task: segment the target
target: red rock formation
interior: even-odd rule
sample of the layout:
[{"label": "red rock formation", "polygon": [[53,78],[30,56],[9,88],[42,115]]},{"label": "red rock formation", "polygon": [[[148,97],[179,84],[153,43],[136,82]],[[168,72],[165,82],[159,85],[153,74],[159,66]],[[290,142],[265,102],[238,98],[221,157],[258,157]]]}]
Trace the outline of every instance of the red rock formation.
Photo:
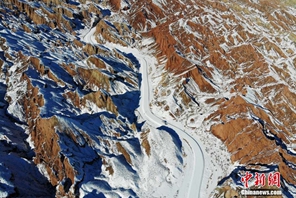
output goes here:
[{"label": "red rock formation", "polygon": [[[107,17],[95,24],[95,34],[98,43],[112,42],[126,46],[141,39],[135,36],[134,30],[142,31],[142,36],[154,38],[159,62],[165,58],[165,69],[181,77],[192,78],[202,94],[208,94],[205,104],[217,108],[203,122],[211,123],[211,133],[223,141],[231,155],[231,161],[258,168],[251,164],[277,164],[282,177],[291,184],[296,184],[296,172],[284,161],[295,162],[295,156],[290,154],[273,139],[267,137],[266,132],[279,138],[285,145],[295,144],[295,140],[291,140],[296,130],[296,116],[295,111],[296,101],[294,73],[289,70],[296,64],[295,52],[291,46],[296,39],[293,29],[296,21],[296,16],[286,10],[283,0],[261,0],[257,3],[245,0],[234,1],[226,0],[220,2],[208,1],[186,1],[186,5],[179,1],[163,4],[159,7],[151,1],[132,1],[131,7],[125,11],[121,9],[121,1],[112,0],[107,2],[112,6],[113,15],[127,18],[129,23],[121,22],[106,22]],[[10,73],[22,73],[22,82],[27,85],[27,92],[20,100],[35,147],[35,163],[44,164],[52,184],[58,187],[61,196],[70,196],[62,182],[68,179],[75,185],[75,171],[69,158],[61,155],[57,127],[74,142],[78,142],[70,129],[62,130],[58,117],[41,118],[39,114],[46,102],[38,87],[33,85],[29,77],[24,73],[30,64],[41,76],[48,78],[61,87],[66,85],[48,66],[44,66],[38,57],[27,58],[21,53],[11,53],[5,43],[5,39],[0,38],[0,46],[7,61],[19,61],[23,66]],[[108,55],[120,59],[126,58],[117,51],[108,52],[96,45],[84,43],[77,38],[72,41],[75,47],[84,51],[79,56],[88,57],[86,64],[98,67],[93,69],[79,67],[73,63],[58,63],[62,68],[73,77],[78,85],[91,92],[82,97],[75,91],[66,90],[63,96],[77,108],[85,108],[89,101],[117,116],[118,112],[112,98],[97,89],[111,90],[110,78],[101,71],[109,68],[106,63],[94,55]],[[24,31],[32,33],[29,21],[37,25],[42,24],[76,35],[73,18],[78,18],[86,25],[90,25],[92,15],[104,17],[100,8],[91,3],[84,9],[66,1],[54,0],[42,0],[52,11],[43,7],[37,8],[24,1],[14,0],[3,0],[12,11],[0,9],[0,17],[4,27],[16,33],[17,28],[1,19],[12,14],[17,17],[24,13],[28,16],[27,23],[22,25]],[[141,144],[147,155],[151,156],[151,146],[148,140],[149,132],[141,134]],[[131,166],[133,162],[128,152],[121,143],[116,142],[116,148]],[[182,110],[171,108],[166,102],[156,101],[166,110],[170,110],[174,117],[181,116]],[[190,98],[185,91],[179,91],[183,106],[190,105]],[[215,84],[215,72],[222,76],[223,88]],[[56,49],[71,42],[53,40]],[[248,94],[254,94],[259,103],[247,100]],[[106,161],[106,170],[112,175],[115,171]],[[220,93],[225,92],[232,94],[233,98],[225,99]],[[138,84],[127,77],[125,80],[134,86]],[[129,67],[134,68],[132,61],[126,61]],[[283,45],[288,39],[291,44],[287,45],[287,50]],[[3,66],[4,60],[0,60],[0,71]],[[120,133],[113,133],[114,137],[120,137]],[[163,86],[169,83],[164,79]],[[256,9],[261,16],[255,14]],[[110,74],[116,74],[111,69]],[[281,34],[288,34],[284,38]],[[179,83],[186,86],[186,82]],[[8,102],[13,102],[7,97]]]},{"label": "red rock formation", "polygon": [[121,7],[121,0],[110,0],[110,3],[115,10],[118,11]]},{"label": "red rock formation", "polygon": [[[279,1],[261,1],[257,3],[242,0],[236,2],[232,1],[214,2],[210,1],[196,2],[194,6],[187,2],[190,7],[196,6],[193,13],[177,3],[162,5],[161,12],[167,17],[164,21],[161,15],[156,15],[158,20],[149,16],[154,11],[149,12],[141,7],[145,3],[136,3],[131,9],[136,17],[131,17],[131,23],[134,28],[144,31],[143,35],[154,38],[159,52],[158,59],[167,58],[165,69],[176,74],[185,73],[184,77],[194,79],[201,92],[214,93],[218,92],[213,82],[213,68],[217,69],[223,78],[232,79],[231,83],[226,86],[236,96],[227,100],[220,98],[207,99],[206,103],[216,105],[218,109],[204,121],[212,123],[211,132],[217,137],[223,141],[232,155],[231,158],[233,162],[237,161],[245,165],[258,163],[267,164],[277,164],[284,179],[290,183],[296,184],[295,171],[282,160],[296,161],[295,156],[289,154],[272,140],[265,135],[266,130],[280,139],[286,144],[292,144],[290,138],[296,130],[295,121],[295,83],[292,79],[287,64],[276,65],[269,62],[264,50],[276,52],[271,56],[267,57],[276,60],[289,60],[288,54],[294,56],[293,50],[287,50],[281,47],[282,40],[275,30],[283,30],[292,34],[291,26],[296,20],[294,15],[287,11],[284,3]],[[246,101],[244,97],[248,95],[249,90],[256,90],[256,98],[264,103],[264,109]],[[255,31],[247,29],[244,23],[268,29],[272,36],[266,37]],[[264,22],[259,18],[253,18],[252,13],[247,8],[251,7],[258,10],[269,22]],[[200,65],[193,65],[188,58],[188,54],[201,61]],[[156,27],[150,28],[148,20],[156,21]],[[275,72],[283,82],[279,82],[271,73]],[[250,115],[260,118],[265,125],[254,119]],[[216,12],[208,12],[208,7]],[[164,104],[163,108],[171,109]],[[212,64],[210,68],[207,63]],[[177,112],[174,116],[178,117]]]}]

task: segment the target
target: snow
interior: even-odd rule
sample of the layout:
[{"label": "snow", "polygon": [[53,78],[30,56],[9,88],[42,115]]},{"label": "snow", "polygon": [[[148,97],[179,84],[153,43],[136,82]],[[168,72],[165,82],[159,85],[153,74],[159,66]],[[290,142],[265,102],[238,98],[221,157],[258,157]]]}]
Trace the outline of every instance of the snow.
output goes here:
[{"label": "snow", "polygon": [[[184,131],[182,125],[176,123],[172,124],[168,123],[167,125],[179,134],[182,139],[186,139],[185,141],[190,144],[188,146],[185,142],[183,145],[185,148],[187,156],[188,154],[188,159],[194,159],[193,161],[187,162],[189,166],[191,165],[192,167],[186,167],[188,168],[185,173],[182,185],[178,196],[183,197],[193,197],[200,193],[201,180],[204,166],[203,161],[204,161],[202,151],[197,142]],[[141,69],[142,77],[143,77],[141,91],[141,99],[140,106],[139,110],[141,115],[145,117],[152,123],[157,126],[158,125],[162,126],[164,121],[151,112],[149,105],[150,104],[149,99],[153,94],[151,85],[149,85],[148,74],[146,67],[148,58],[150,65],[157,65],[152,60],[156,60],[152,57],[144,57],[141,61],[142,65]],[[193,152],[191,155],[190,151]],[[195,185],[193,188],[193,184]]]},{"label": "snow", "polygon": [[165,0],[152,0],[152,2],[160,8],[163,9],[163,6],[161,5],[166,5],[167,3],[167,1]]},{"label": "snow", "polygon": [[[173,196],[177,191],[179,197],[194,197],[201,192],[201,181],[204,167],[203,160],[203,156],[202,151],[197,142],[193,139],[184,131],[184,127],[182,125],[174,123],[174,125],[168,124],[168,126],[178,133],[182,137],[182,141],[187,142],[182,145],[185,147],[186,156],[187,154],[186,160],[189,160],[183,163],[186,164],[184,177],[181,187],[180,184],[182,182],[173,179],[173,173],[168,174],[167,178],[170,182],[174,182],[174,186],[166,186],[166,182],[161,182],[161,187],[153,192],[153,196],[157,196],[156,197],[168,195]],[[138,110],[140,114],[144,120],[148,120],[152,127],[162,126],[164,121],[150,112],[149,101],[149,94],[152,95],[152,90],[150,87],[148,78],[147,68],[149,63],[150,68],[155,69],[155,65],[157,64],[157,61],[152,54],[154,52],[143,47],[140,51],[137,48],[125,47],[114,43],[106,42],[103,47],[109,48],[111,52],[114,49],[120,50],[126,53],[131,53],[137,58],[141,65],[140,70],[142,74],[141,97],[140,106]],[[98,44],[92,34],[95,31],[91,30],[85,37],[84,35],[84,41],[93,44]],[[150,39],[142,39],[142,46],[146,46],[151,44],[154,41]],[[176,176],[180,181],[180,173]],[[172,164],[171,168],[176,168],[176,166]],[[140,172],[146,168],[141,167]],[[113,177],[115,183],[119,182],[114,178]],[[147,90],[151,90],[148,93]],[[144,193],[143,191],[138,193]],[[172,157],[167,158],[171,159]],[[152,83],[152,87],[154,86]],[[149,173],[153,175],[153,173]]]},{"label": "snow", "polygon": [[[208,98],[232,98],[235,94],[229,92],[228,86],[232,80],[224,78],[217,68],[208,61],[203,66],[211,68],[212,82],[218,92],[214,94],[202,93],[192,78],[188,78],[188,84],[175,91],[176,87],[186,79],[166,73],[162,64],[166,61],[165,57],[158,62],[154,56],[156,52],[147,48],[152,47],[153,39],[145,39],[131,47],[125,47],[105,41],[104,46],[96,42],[95,27],[77,31],[82,42],[89,43],[108,51],[109,55],[129,53],[139,61],[140,69],[136,67],[132,68],[133,72],[126,70],[117,73],[118,76],[130,78],[135,85],[131,85],[125,81],[115,81],[111,83],[111,90],[108,94],[117,102],[126,94],[130,94],[131,98],[123,98],[123,102],[131,100],[133,104],[126,102],[125,106],[132,106],[137,105],[139,96],[138,88],[141,83],[141,98],[136,114],[138,122],[143,122],[142,129],[150,129],[148,139],[152,146],[151,151],[151,156],[147,156],[143,148],[139,146],[140,142],[140,132],[130,131],[128,125],[132,123],[133,116],[128,116],[130,109],[125,107],[120,107],[118,116],[114,120],[109,114],[105,115],[106,109],[98,108],[92,101],[87,101],[85,107],[74,109],[70,101],[63,107],[61,95],[69,91],[77,90],[81,98],[85,94],[81,91],[105,91],[94,85],[90,89],[79,90],[76,85],[81,83],[79,78],[75,76],[75,83],[68,78],[62,70],[54,70],[52,65],[44,63],[46,67],[53,69],[53,75],[57,76],[66,85],[54,84],[47,76],[36,79],[36,74],[26,71],[33,85],[40,88],[40,93],[45,96],[45,105],[41,109],[42,116],[47,117],[57,114],[61,122],[72,130],[80,146],[88,145],[81,131],[90,131],[89,135],[93,141],[91,145],[98,155],[106,154],[107,165],[94,164],[102,169],[102,173],[96,173],[94,177],[80,187],[81,197],[88,194],[96,196],[103,194],[107,197],[126,197],[130,195],[149,197],[175,196],[180,197],[195,197],[200,191],[200,197],[208,197],[222,177],[230,173],[238,164],[231,164],[230,156],[224,144],[210,133],[210,126],[215,123],[203,122],[209,115],[217,110],[217,106],[210,106],[204,103]],[[60,47],[54,47],[48,42],[32,42],[38,38],[28,34],[15,33],[2,29],[0,35],[8,38],[9,54],[13,51],[24,51],[24,55],[32,55],[41,57],[40,52],[44,52],[46,61],[60,63],[74,63],[77,68],[81,67],[88,68],[87,61],[76,57],[85,57],[78,50]],[[288,34],[278,33],[281,39],[280,48],[288,58],[279,58],[278,51],[255,48],[263,55],[270,68],[269,73],[265,74],[274,77],[277,81],[290,86],[296,79],[296,74],[293,62],[296,56],[286,53],[286,47],[295,52],[295,45],[289,43]],[[227,42],[219,46],[227,52],[232,48],[228,45],[227,34],[234,38],[235,46],[240,45],[242,39],[235,29],[234,21],[227,20],[226,24],[230,26],[230,31],[224,28],[218,13],[211,9],[205,8],[201,18],[195,17],[192,21],[205,23],[213,29],[222,33]],[[19,120],[25,122],[22,108],[18,101],[19,97],[25,94],[26,84],[19,84],[20,76],[15,73],[22,65],[16,64],[9,68],[11,86],[5,95],[13,100],[6,111]],[[247,93],[243,98],[248,102],[255,105],[268,113],[264,106],[264,102],[259,100],[261,96],[260,89],[247,87]],[[67,144],[61,142],[64,154],[75,158],[71,163],[83,160],[88,161],[89,148],[80,150],[75,147],[66,152]],[[242,23],[245,31],[254,34],[259,34],[267,38],[269,42],[275,43],[275,37],[269,37],[269,29],[252,23]],[[196,102],[191,102],[179,117],[170,115],[170,111],[173,112],[182,107],[182,100],[178,95],[186,89]],[[121,154],[115,147],[108,148],[107,143],[102,141],[101,135],[113,144],[119,141],[129,154],[133,165],[126,163]],[[62,40],[73,40],[74,36],[56,31],[39,35],[39,40],[46,39],[53,41],[58,38]],[[170,24],[170,32],[175,28],[183,28],[187,34],[192,34],[197,38],[203,38],[199,32],[194,32],[187,24],[187,19],[180,19],[174,24]],[[110,58],[106,58],[107,71],[113,68],[120,69],[128,65],[127,60],[117,61]],[[251,10],[252,14],[248,19],[259,19],[262,23],[267,24],[267,19],[257,10]],[[3,126],[0,139],[9,143],[15,142],[12,138],[4,134],[9,133],[9,128]],[[188,60],[193,64],[202,65],[206,57],[191,56]],[[78,166],[79,173],[75,179],[80,182],[87,171],[95,171],[90,166],[88,170]],[[272,69],[270,65],[275,65],[289,73],[290,77],[286,78]],[[162,100],[172,109],[165,111],[156,104],[156,100]],[[160,82],[164,75],[170,79],[168,87],[160,87]],[[8,182],[9,174],[0,177],[6,182],[9,194],[13,185]],[[164,0],[152,0],[160,8],[170,2]],[[172,143],[176,139],[182,141],[183,151],[178,150],[178,146]],[[110,175],[106,169],[110,164],[115,170],[114,175]],[[38,165],[39,170],[48,178],[44,167]],[[163,98],[155,94],[156,90],[167,95]],[[121,7],[129,6],[129,1],[121,1]],[[108,77],[117,77],[105,71],[100,70]],[[31,148],[35,148],[29,136],[27,140]],[[20,22],[14,17],[17,23],[9,26],[17,28]],[[140,70],[142,77],[142,82],[140,82],[137,75]],[[113,131],[120,133],[120,137],[114,137]],[[245,20],[243,16],[234,16],[241,21]],[[152,27],[156,26],[155,21],[148,21]],[[85,5],[78,5],[87,7],[92,2],[88,1]],[[101,119],[89,118],[93,114]],[[272,122],[281,124],[275,118]],[[290,13],[294,14],[295,10],[291,8]],[[177,12],[173,15],[178,16],[182,12]],[[0,106],[6,106],[0,100]],[[287,187],[295,191],[294,186]],[[48,89],[41,88],[46,84]],[[121,63],[117,68],[113,65]],[[77,122],[85,122],[84,126]],[[172,130],[164,130],[164,126]],[[43,15],[40,9],[38,14]],[[202,8],[195,6],[196,10]],[[276,95],[273,91],[270,95]],[[188,5],[187,9],[193,8]],[[74,52],[78,54],[73,57]],[[94,22],[94,17],[90,23]],[[295,108],[291,107],[295,113]],[[177,132],[178,137],[174,136]]]},{"label": "snow", "polygon": [[[152,112],[169,122],[176,123],[178,127],[184,129],[199,142],[203,151],[204,159],[204,171],[201,184],[200,191],[200,197],[209,197],[212,191],[216,188],[216,184],[225,174],[230,173],[236,167],[233,165],[231,165],[230,156],[224,144],[214,136],[208,132],[212,123],[206,124],[202,121],[217,109],[215,107],[211,107],[204,105],[204,101],[208,98],[218,96],[211,96],[206,94],[202,95],[198,90],[198,87],[191,78],[187,85],[188,90],[192,93],[198,93],[195,98],[201,106],[197,108],[195,105],[196,112],[185,111],[183,114],[182,119],[172,118],[169,112],[165,111],[152,102]],[[159,85],[159,81],[161,80],[160,75],[165,75],[162,66],[158,66],[152,68],[151,74],[152,78],[151,81],[155,88]],[[173,99],[172,94],[166,95],[165,99],[170,108],[179,107],[176,103],[176,99]],[[173,87],[176,87],[179,82],[183,81],[171,75],[170,85],[165,90],[174,90]],[[222,97],[231,97],[231,94],[225,92],[221,92]],[[161,96],[157,95],[157,99],[161,101]],[[193,117],[194,121],[192,124],[189,120]],[[185,157],[185,161],[192,157]],[[192,182],[197,184],[199,182]],[[186,162],[189,163],[189,167],[191,162]],[[190,170],[190,167],[187,168]]]},{"label": "snow", "polygon": [[15,193],[14,186],[10,180],[12,176],[12,175],[9,169],[2,163],[0,163],[0,197],[7,197],[12,194]]},{"label": "snow", "polygon": [[[217,110],[217,107],[205,104],[205,101],[210,98],[232,98],[235,94],[230,92],[228,86],[232,80],[230,79],[224,79],[215,66],[207,62],[206,66],[212,68],[212,79],[216,86],[218,93],[214,94],[201,93],[198,87],[192,78],[189,78],[186,86],[187,90],[199,104],[199,107],[195,104],[189,104],[190,108],[186,107],[183,107],[184,111],[180,117],[174,117],[169,113],[176,111],[182,103],[182,99],[178,97],[177,90],[175,94],[177,97],[173,95],[174,90],[186,79],[182,79],[177,76],[173,76],[167,73],[162,65],[153,66],[149,73],[151,77],[152,86],[155,92],[157,91],[158,93],[152,101],[152,112],[168,122],[181,123],[181,127],[185,126],[186,130],[190,134],[202,145],[205,161],[205,170],[203,178],[200,197],[208,197],[215,188],[217,183],[226,175],[231,173],[231,172],[236,166],[231,164],[230,154],[227,150],[226,146],[209,132],[210,126],[214,124],[213,122],[209,123],[203,122],[209,115]],[[164,102],[163,106],[169,105],[170,110],[166,111],[155,103],[156,100],[160,102]],[[169,85],[166,87],[161,87],[161,79],[169,79]],[[201,65],[201,61],[198,59],[189,59],[194,64]],[[180,18],[178,27],[184,27],[184,21]],[[170,31],[172,31],[174,25],[170,24]],[[166,94],[163,96],[159,93],[164,93],[164,89]],[[184,30],[191,32],[188,28]],[[202,57],[202,59],[206,59],[208,57]],[[165,58],[162,62],[166,62]],[[193,122],[189,121],[193,118]]]}]

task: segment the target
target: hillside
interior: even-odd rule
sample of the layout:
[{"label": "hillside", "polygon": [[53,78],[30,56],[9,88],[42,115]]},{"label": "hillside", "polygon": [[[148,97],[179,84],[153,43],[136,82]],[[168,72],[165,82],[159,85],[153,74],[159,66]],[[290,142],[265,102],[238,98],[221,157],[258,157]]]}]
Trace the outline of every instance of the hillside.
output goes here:
[{"label": "hillside", "polygon": [[224,193],[237,193],[243,186],[240,178],[247,171],[265,173],[277,171],[281,174],[281,190],[284,197],[296,197],[296,1],[241,0],[205,1],[183,0],[152,0],[146,1],[124,0],[94,0],[90,1],[80,0],[2,0],[0,4],[0,135],[1,148],[0,169],[0,196],[107,197],[180,197],[184,191],[190,191],[200,185],[199,197],[222,197]]}]

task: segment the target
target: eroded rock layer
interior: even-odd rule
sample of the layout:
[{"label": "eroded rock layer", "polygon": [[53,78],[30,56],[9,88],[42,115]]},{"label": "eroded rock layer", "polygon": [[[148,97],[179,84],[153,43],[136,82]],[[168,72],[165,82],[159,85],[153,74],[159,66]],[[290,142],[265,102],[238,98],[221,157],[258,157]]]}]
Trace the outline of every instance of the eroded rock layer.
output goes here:
[{"label": "eroded rock layer", "polygon": [[[153,1],[138,3],[130,8],[135,17],[131,17],[132,24],[147,35],[154,37],[159,50],[158,57],[165,69],[174,73],[177,88],[173,95],[172,101],[180,101],[178,105],[167,100],[171,93],[164,93],[160,90],[170,87],[166,82],[167,75],[163,72],[162,80],[158,81],[162,88],[156,88],[155,104],[159,105],[173,117],[188,123],[199,134],[209,131],[221,140],[226,146],[231,155],[232,162],[258,171],[272,165],[281,173],[283,188],[295,186],[296,182],[295,168],[296,156],[295,140],[296,124],[296,107],[295,48],[295,33],[296,27],[295,2],[285,1],[235,1],[227,0],[219,2],[209,1],[188,1],[170,2],[162,1]],[[192,99],[191,104],[187,105],[185,101],[188,97]],[[287,196],[292,196],[288,191],[284,190]],[[149,8],[145,9],[147,3]],[[157,5],[157,10],[153,7]]]},{"label": "eroded rock layer", "polygon": [[[0,106],[6,119],[16,123],[10,131],[21,131],[22,135],[14,140],[5,127],[1,127],[1,140],[6,146],[2,153],[18,153],[18,157],[28,168],[28,172],[36,177],[43,175],[36,183],[47,188],[31,195],[13,179],[15,172],[1,173],[12,168],[12,157],[7,164],[0,162],[1,176],[7,187],[0,196],[19,195],[40,196],[47,194],[72,197],[89,195],[121,197],[134,196],[147,196],[163,183],[171,184],[168,175],[177,180],[183,167],[180,150],[173,143],[171,135],[156,130],[146,123],[141,123],[135,112],[140,98],[140,64],[134,55],[118,50],[116,46],[153,49],[160,65],[149,73],[154,78],[154,98],[150,109],[164,114],[164,119],[173,119],[183,123],[196,139],[202,139],[207,153],[214,165],[209,166],[206,189],[213,190],[219,184],[219,196],[226,192],[234,195],[235,191],[228,186],[233,181],[242,186],[238,178],[245,171],[279,171],[281,175],[281,189],[286,197],[295,196],[296,176],[295,166],[296,160],[296,44],[296,13],[294,1],[264,0],[253,1],[243,0],[204,1],[182,0],[160,0],[138,1],[130,0],[94,1],[76,0],[72,1],[44,0],[39,1],[23,0],[2,0],[0,4],[0,57],[1,97]],[[226,147],[230,162],[219,159],[222,146]],[[220,147],[212,148],[218,138],[224,144]],[[149,45],[142,41],[147,37],[153,39],[153,44]],[[20,148],[13,146],[20,142],[25,144]],[[154,183],[149,182],[149,176],[156,178]],[[214,173],[218,166],[223,172]]]},{"label": "eroded rock layer", "polygon": [[[5,0],[0,2],[0,35],[1,115],[2,121],[12,120],[1,128],[1,142],[5,147],[1,147],[0,176],[0,197],[18,196],[35,197],[78,197],[91,196],[108,197],[148,196],[155,187],[160,185],[171,186],[182,174],[182,152],[174,143],[169,132],[158,130],[139,119],[134,112],[138,107],[140,96],[140,85],[139,62],[133,54],[118,50],[116,46],[133,46],[143,37],[131,27],[125,18],[118,19],[115,11],[121,12],[122,6],[127,11],[130,5],[114,1],[41,1]],[[12,163],[21,163],[25,169],[17,170],[18,166]],[[147,180],[150,176],[157,180],[152,183]],[[34,187],[28,187],[32,179]],[[162,144],[167,146],[159,151]]]}]

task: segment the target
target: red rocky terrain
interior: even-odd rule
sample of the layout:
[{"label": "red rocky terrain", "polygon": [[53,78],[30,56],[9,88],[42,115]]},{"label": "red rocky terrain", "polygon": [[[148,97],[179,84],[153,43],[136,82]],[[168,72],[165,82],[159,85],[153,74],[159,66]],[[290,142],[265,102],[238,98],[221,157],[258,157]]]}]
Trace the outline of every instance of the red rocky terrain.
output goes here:
[{"label": "red rocky terrain", "polygon": [[[212,1],[174,0],[160,0],[138,1],[130,0],[92,1],[42,0],[37,2],[28,0],[3,0],[0,4],[0,37],[1,115],[12,129],[1,128],[1,142],[8,148],[1,150],[1,156],[9,156],[17,152],[18,159],[26,164],[28,174],[43,177],[36,184],[47,187],[42,191],[33,190],[37,194],[31,194],[18,182],[12,179],[21,173],[11,166],[13,160],[0,161],[0,175],[6,185],[1,196],[36,196],[48,194],[58,197],[70,197],[92,195],[102,195],[114,197],[136,196],[145,197],[149,191],[167,181],[165,177],[173,172],[176,178],[181,175],[182,158],[186,156],[174,143],[170,135],[164,135],[154,128],[140,121],[135,112],[140,96],[140,84],[139,63],[133,55],[107,47],[111,44],[152,50],[159,63],[150,73],[154,86],[154,98],[151,104],[152,111],[163,112],[163,118],[184,124],[195,138],[201,140],[210,163],[204,180],[205,196],[221,196],[225,191],[229,197],[242,187],[239,177],[247,170],[263,172],[278,171],[281,175],[281,189],[285,197],[295,197],[296,175],[296,13],[295,1],[235,0]],[[155,184],[149,184],[148,171],[157,178]],[[153,39],[153,44],[147,46],[143,41],[147,38]],[[24,134],[15,139],[16,130]],[[216,142],[221,142],[221,147],[213,148]],[[10,170],[8,175],[1,174],[6,170]],[[214,171],[218,167],[222,167],[221,171]],[[16,149],[13,145],[23,144]],[[237,189],[233,188],[232,183],[236,183]],[[169,147],[160,147],[164,143]],[[221,161],[215,157],[221,155]],[[156,163],[156,172],[152,171]],[[224,157],[231,161],[224,162]],[[26,185],[32,181],[25,180]],[[164,153],[157,152],[162,148]]]}]

